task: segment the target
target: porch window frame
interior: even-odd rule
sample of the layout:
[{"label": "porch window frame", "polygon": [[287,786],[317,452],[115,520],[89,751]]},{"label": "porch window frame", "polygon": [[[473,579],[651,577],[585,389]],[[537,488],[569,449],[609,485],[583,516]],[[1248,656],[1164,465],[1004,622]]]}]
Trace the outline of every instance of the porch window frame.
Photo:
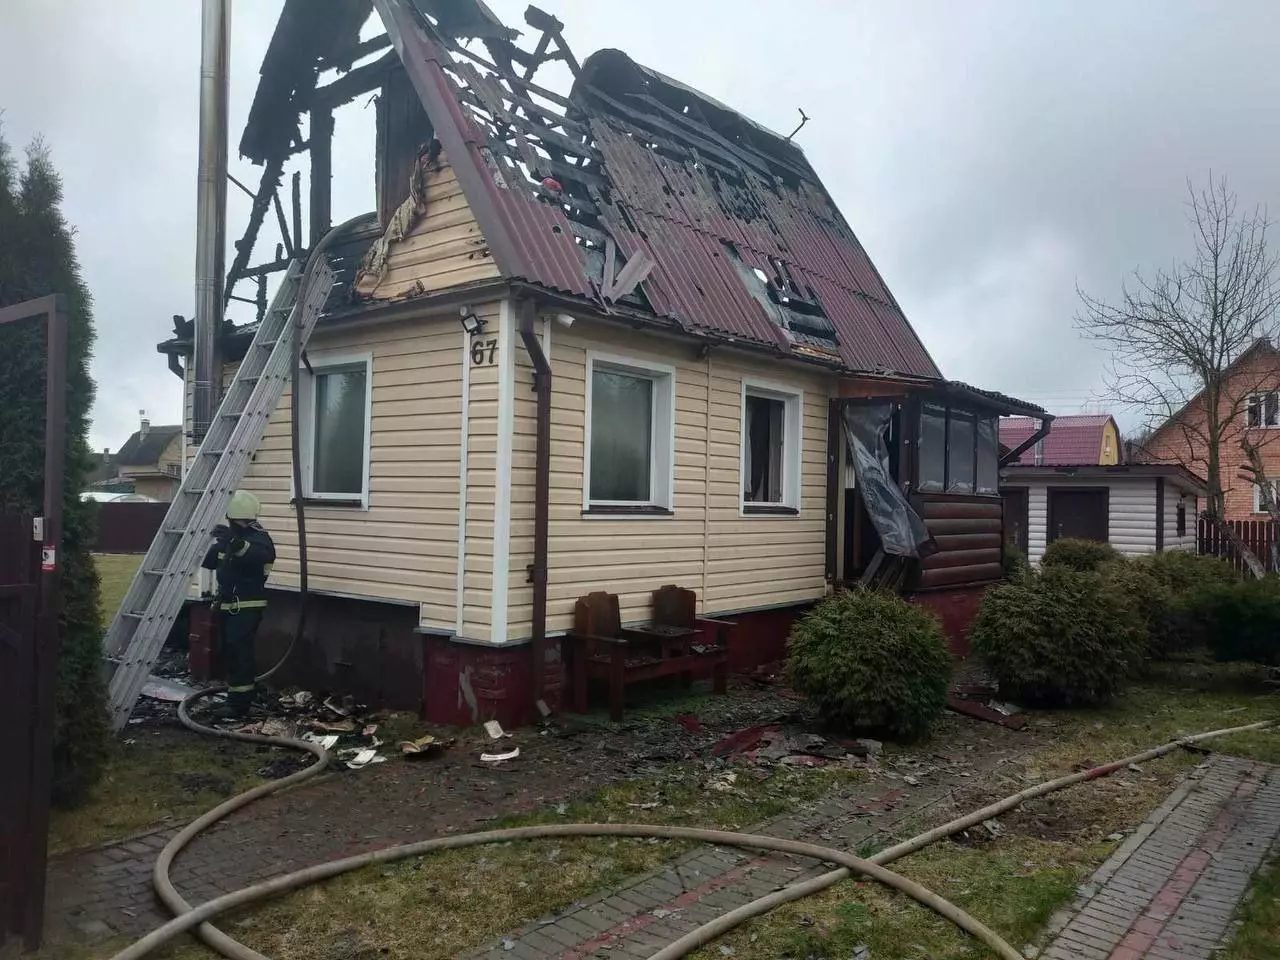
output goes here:
[{"label": "porch window frame", "polygon": [[[999,498],[999,414],[978,408],[960,406],[930,395],[917,396],[904,410],[909,418],[912,453],[910,467],[911,491],[918,494],[934,496]],[[921,422],[927,408],[943,411],[943,477],[941,490],[921,490]],[[951,479],[952,421],[958,415],[972,422],[972,463],[971,490],[967,492],[950,491]],[[995,420],[996,440],[997,482],[993,492],[981,492],[978,488],[979,462],[979,424],[985,420]]]}]

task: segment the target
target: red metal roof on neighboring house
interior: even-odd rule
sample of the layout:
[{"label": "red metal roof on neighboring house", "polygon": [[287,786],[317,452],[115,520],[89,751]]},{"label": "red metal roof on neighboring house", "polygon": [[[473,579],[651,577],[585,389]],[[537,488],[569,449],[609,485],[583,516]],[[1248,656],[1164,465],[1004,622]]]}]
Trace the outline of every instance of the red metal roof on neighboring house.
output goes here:
[{"label": "red metal roof on neighboring house", "polygon": [[[1021,465],[1034,465],[1039,464],[1056,466],[1098,464],[1101,454],[1105,426],[1113,421],[1110,415],[1069,415],[1056,417],[1052,422],[1050,433],[1043,440],[1043,459],[1037,460],[1034,446],[1023,453],[1015,463]],[[1032,435],[1041,426],[1038,420],[1025,417],[1001,418],[999,433],[999,442],[1012,450]]]}]

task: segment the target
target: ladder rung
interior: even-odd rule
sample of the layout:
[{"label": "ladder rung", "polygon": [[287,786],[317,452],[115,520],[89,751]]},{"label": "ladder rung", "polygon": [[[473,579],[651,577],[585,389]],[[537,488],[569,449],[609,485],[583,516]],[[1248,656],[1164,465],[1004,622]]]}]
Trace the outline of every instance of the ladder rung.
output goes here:
[{"label": "ladder rung", "polygon": [[142,572],[149,576],[162,577],[171,571],[161,569],[146,569]]},{"label": "ladder rung", "polygon": [[202,488],[193,490],[181,489],[179,492],[185,495],[191,495],[198,496],[204,494],[207,488]]},{"label": "ladder rung", "polygon": [[141,620],[145,618],[145,614],[132,611],[122,611],[121,615],[127,618]]},{"label": "ladder rung", "polygon": [[202,449],[199,451],[199,455],[204,456],[220,456],[225,453],[227,448],[219,450],[209,450],[207,451]]}]

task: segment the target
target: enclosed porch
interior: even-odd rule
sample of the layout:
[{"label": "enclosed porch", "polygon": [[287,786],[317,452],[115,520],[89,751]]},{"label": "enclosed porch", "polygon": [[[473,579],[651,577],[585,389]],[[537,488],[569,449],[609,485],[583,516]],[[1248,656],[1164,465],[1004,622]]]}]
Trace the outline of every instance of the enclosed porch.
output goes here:
[{"label": "enclosed porch", "polygon": [[[984,588],[1002,578],[1005,543],[1004,514],[999,481],[1001,467],[1017,458],[1025,448],[1048,433],[1052,417],[1036,405],[957,382],[886,377],[841,379],[838,396],[830,400],[828,440],[827,563],[830,580],[838,586],[861,584],[893,588],[930,606],[941,616],[957,653],[964,654],[963,632]],[[1025,444],[1001,454],[998,425],[1000,416],[1034,416],[1041,426]]]}]

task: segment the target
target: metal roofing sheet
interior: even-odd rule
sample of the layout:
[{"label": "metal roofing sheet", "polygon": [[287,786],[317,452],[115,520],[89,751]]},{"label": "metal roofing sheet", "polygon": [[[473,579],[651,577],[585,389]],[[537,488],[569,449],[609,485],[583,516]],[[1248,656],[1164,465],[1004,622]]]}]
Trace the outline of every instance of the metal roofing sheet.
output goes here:
[{"label": "metal roofing sheet", "polygon": [[715,183],[705,165],[674,160],[630,135],[605,117],[591,118],[591,128],[613,187],[612,203],[622,211],[609,216],[610,230],[626,252],[635,245],[623,240],[628,219],[657,266],[642,286],[656,312],[691,325],[762,342],[786,343],[786,339],[747,290],[723,249],[726,242],[733,244],[744,263],[772,274],[769,257],[785,262],[798,283],[810,285],[836,329],[843,361],[853,370],[888,370],[934,377],[941,375],[866,256],[835,210],[814,188],[771,185],[745,170],[739,183]]},{"label": "metal roofing sheet", "polygon": [[[1101,454],[1104,430],[1112,418],[1108,415],[1068,415],[1055,418],[1049,434],[1042,441],[1043,457],[1039,462],[1045,465],[1078,465],[1097,464]],[[1023,442],[1039,427],[1039,422],[1031,418],[1014,417],[1001,420],[1000,428],[1000,442],[1011,449]],[[1016,462],[1022,465],[1037,464],[1034,447],[1024,452]]]}]

